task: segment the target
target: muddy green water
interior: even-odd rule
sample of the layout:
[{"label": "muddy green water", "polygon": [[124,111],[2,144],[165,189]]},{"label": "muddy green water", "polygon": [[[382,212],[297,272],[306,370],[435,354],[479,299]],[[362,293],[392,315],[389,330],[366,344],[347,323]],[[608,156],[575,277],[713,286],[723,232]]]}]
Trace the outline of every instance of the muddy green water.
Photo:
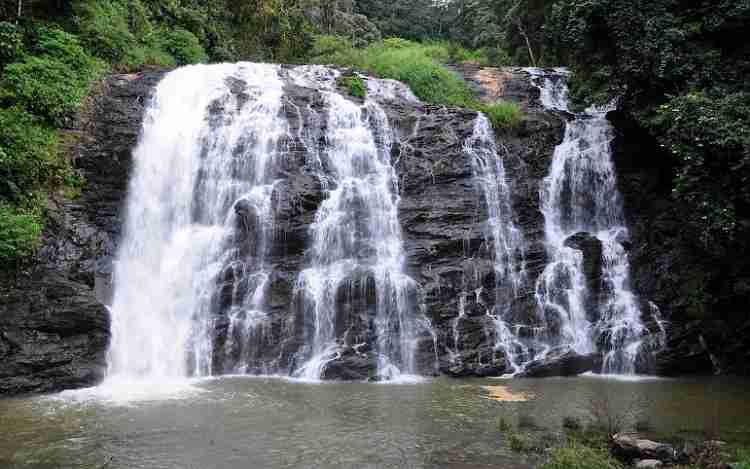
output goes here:
[{"label": "muddy green water", "polygon": [[[173,386],[118,382],[102,388],[41,397],[0,400],[0,467],[16,468],[200,469],[305,468],[530,468],[539,462],[539,455],[521,455],[510,450],[497,424],[501,417],[512,423],[529,416],[539,425],[559,432],[563,416],[587,417],[591,399],[606,396],[613,407],[620,410],[637,409],[641,418],[647,418],[657,431],[685,434],[719,426],[725,438],[750,440],[750,381],[714,378],[628,381],[588,377],[535,380],[478,380],[462,381],[438,379],[418,384],[307,384],[276,379],[228,377]],[[488,399],[483,386],[504,385],[512,392],[534,395],[528,402],[499,402]]]}]

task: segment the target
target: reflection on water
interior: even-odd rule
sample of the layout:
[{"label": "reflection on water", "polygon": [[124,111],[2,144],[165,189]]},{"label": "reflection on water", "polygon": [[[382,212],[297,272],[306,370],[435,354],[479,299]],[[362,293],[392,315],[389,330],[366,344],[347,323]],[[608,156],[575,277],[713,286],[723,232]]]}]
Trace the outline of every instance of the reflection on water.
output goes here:
[{"label": "reflection on water", "polygon": [[[155,384],[122,383],[122,389],[90,389],[51,396],[0,401],[0,467],[39,468],[162,468],[166,469],[253,468],[526,468],[538,461],[510,451],[496,425],[501,417],[514,423],[521,416],[530,416],[540,425],[559,430],[563,416],[586,417],[591,400],[606,396],[620,412],[635,408],[657,430],[667,432],[695,432],[718,425],[726,438],[750,438],[750,416],[749,381],[727,379],[695,379],[627,381],[589,377],[536,380],[437,380],[420,384],[381,385],[349,383],[307,384],[272,378],[230,377],[189,383],[172,389],[172,398]],[[499,402],[488,398],[485,386],[505,386],[510,394],[534,396],[526,402]]]}]

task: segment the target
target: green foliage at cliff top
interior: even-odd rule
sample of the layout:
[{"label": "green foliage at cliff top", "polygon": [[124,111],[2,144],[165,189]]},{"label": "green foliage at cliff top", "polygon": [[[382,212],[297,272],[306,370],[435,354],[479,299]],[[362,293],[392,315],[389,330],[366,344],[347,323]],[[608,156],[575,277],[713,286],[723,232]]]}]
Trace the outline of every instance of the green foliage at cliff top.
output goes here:
[{"label": "green foliage at cliff top", "polygon": [[496,128],[505,128],[517,125],[521,119],[521,109],[513,103],[500,102],[493,104],[485,104],[478,101],[463,79],[441,64],[451,61],[451,49],[448,43],[416,43],[402,39],[390,38],[361,49],[354,48],[350,42],[343,38],[328,36],[321,36],[316,41],[313,51],[313,62],[355,68],[382,78],[396,79],[407,84],[418,98],[429,103],[470,108],[485,113]]}]

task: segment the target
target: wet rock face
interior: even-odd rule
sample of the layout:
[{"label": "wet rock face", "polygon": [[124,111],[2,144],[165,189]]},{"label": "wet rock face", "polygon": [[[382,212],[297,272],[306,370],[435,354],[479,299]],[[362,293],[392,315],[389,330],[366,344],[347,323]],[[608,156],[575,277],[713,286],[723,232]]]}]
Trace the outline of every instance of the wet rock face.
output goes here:
[{"label": "wet rock face", "polygon": [[75,166],[85,179],[87,186],[79,198],[71,201],[56,196],[49,202],[47,227],[34,268],[5,283],[0,291],[0,395],[36,392],[49,392],[92,385],[101,380],[106,369],[106,350],[109,339],[109,316],[103,303],[107,303],[111,294],[110,278],[112,257],[120,230],[121,214],[131,166],[131,152],[138,138],[144,106],[163,73],[151,72],[142,74],[113,76],[105,80],[92,102],[88,103],[73,131],[75,142],[69,150]]},{"label": "wet rock face", "polygon": [[[79,140],[70,150],[76,166],[87,182],[81,197],[75,200],[53,199],[50,220],[36,266],[6,289],[0,309],[0,393],[46,392],[91,385],[101,380],[106,368],[106,350],[109,338],[109,317],[104,305],[111,301],[112,258],[116,251],[131,168],[131,154],[140,132],[144,108],[164,72],[148,72],[136,75],[118,75],[107,79],[79,123]],[[391,152],[399,183],[399,213],[406,256],[405,271],[418,285],[409,301],[423,308],[436,334],[417,337],[415,363],[419,372],[426,375],[441,373],[457,376],[491,376],[509,372],[505,355],[496,349],[496,333],[491,313],[495,304],[509,296],[496,288],[492,242],[485,239],[487,208],[463,145],[474,131],[475,112],[397,100],[381,103],[398,135]],[[235,363],[242,356],[250,373],[285,372],[299,367],[305,351],[304,313],[294,289],[300,273],[307,265],[311,223],[325,194],[321,182],[308,165],[309,153],[326,144],[313,130],[326,120],[325,105],[319,92],[286,83],[283,110],[291,127],[283,164],[276,168],[278,181],[272,197],[275,230],[267,258],[273,269],[266,285],[267,314],[255,340],[264,346],[252,352],[243,346],[227,310],[232,293],[229,289],[243,268],[240,261],[223,271],[217,290],[217,316],[214,322],[214,373],[236,372]],[[531,314],[536,307],[532,283],[546,262],[543,240],[544,220],[539,208],[539,189],[563,130],[561,119],[531,105],[519,128],[498,133],[498,149],[509,177],[516,225],[524,231],[529,283],[510,306],[516,315]],[[334,295],[339,314],[335,326],[340,345],[339,356],[322,371],[326,379],[371,379],[378,365],[372,335],[376,303],[372,277],[364,274],[347,282]],[[234,207],[238,219],[235,238],[245,259],[254,258],[258,216],[253,205],[240,203]],[[507,98],[533,104],[534,88],[519,74],[510,74],[503,83]],[[222,102],[211,107],[208,118],[222,118]],[[229,87],[242,99],[242,83],[232,82]],[[249,291],[254,285],[241,285]]]}]

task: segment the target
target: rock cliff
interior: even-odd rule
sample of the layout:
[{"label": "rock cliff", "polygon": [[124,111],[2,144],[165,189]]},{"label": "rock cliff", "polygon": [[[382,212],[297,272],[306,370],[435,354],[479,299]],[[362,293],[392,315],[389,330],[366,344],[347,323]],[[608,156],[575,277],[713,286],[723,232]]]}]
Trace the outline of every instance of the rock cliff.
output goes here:
[{"label": "rock cliff", "polygon": [[[81,196],[71,201],[58,194],[50,202],[50,219],[36,263],[3,289],[0,307],[0,394],[53,391],[96,384],[104,375],[109,334],[109,316],[105,305],[110,301],[113,257],[119,238],[131,164],[131,152],[137,142],[146,104],[164,72],[151,71],[132,75],[118,75],[107,78],[83,111],[69,155],[86,182]],[[506,358],[495,346],[495,328],[486,306],[509,296],[496,289],[492,254],[483,229],[487,208],[464,147],[473,132],[476,112],[396,99],[381,103],[399,137],[394,147],[393,164],[398,174],[400,195],[399,215],[408,264],[405,272],[420,284],[420,301],[436,335],[422,338],[416,355],[420,373],[459,376],[499,375],[509,371]],[[288,371],[294,368],[304,341],[301,314],[293,293],[310,241],[309,227],[324,196],[320,182],[307,165],[308,152],[322,137],[306,131],[325,111],[320,92],[286,81],[283,111],[292,127],[284,164],[277,169],[280,183],[273,202],[276,227],[269,261],[273,268],[267,297],[270,319],[262,330],[249,372]],[[531,84],[528,74],[518,69],[459,69],[487,101],[502,98],[521,103],[525,116],[517,128],[497,132],[497,142],[509,181],[515,224],[523,231],[526,247],[526,269],[529,280],[510,306],[513,315],[529,314],[536,306],[533,285],[547,262],[544,244],[544,219],[540,209],[540,186],[549,169],[555,146],[561,143],[565,114],[544,112],[538,100],[539,90]],[[612,116],[620,131],[615,141],[616,162],[630,226],[635,287],[648,309],[652,300],[668,319],[682,308],[683,261],[688,258],[683,240],[666,237],[678,226],[679,215],[657,189],[664,168],[652,168],[633,137],[636,130]],[[720,325],[713,328],[678,320],[672,324],[667,347],[656,362],[660,373],[713,372],[747,372],[748,346]],[[336,335],[342,337],[342,355],[325,369],[324,378],[365,379],[372,375],[373,353],[366,346],[373,299],[370,276],[364,273],[335,295],[338,309]],[[224,308],[219,307],[213,330],[215,352],[211,370],[216,374],[230,371],[239,351],[229,347],[230,321]],[[536,363],[529,375],[568,374],[589,370],[601,357],[564,356],[560,363]],[[252,208],[238,204],[235,209],[242,226],[237,239],[244,254],[252,255],[253,244],[240,236],[256,223]],[[588,259],[601,257],[601,245],[583,235],[570,238],[571,246],[582,251]],[[219,288],[219,303],[228,301],[234,274],[228,269]],[[586,275],[595,290],[600,262],[585,262]],[[222,116],[222,103],[214,103],[210,116]],[[719,345],[730,333],[733,346]],[[241,99],[242,84],[236,82],[236,92]]]}]

